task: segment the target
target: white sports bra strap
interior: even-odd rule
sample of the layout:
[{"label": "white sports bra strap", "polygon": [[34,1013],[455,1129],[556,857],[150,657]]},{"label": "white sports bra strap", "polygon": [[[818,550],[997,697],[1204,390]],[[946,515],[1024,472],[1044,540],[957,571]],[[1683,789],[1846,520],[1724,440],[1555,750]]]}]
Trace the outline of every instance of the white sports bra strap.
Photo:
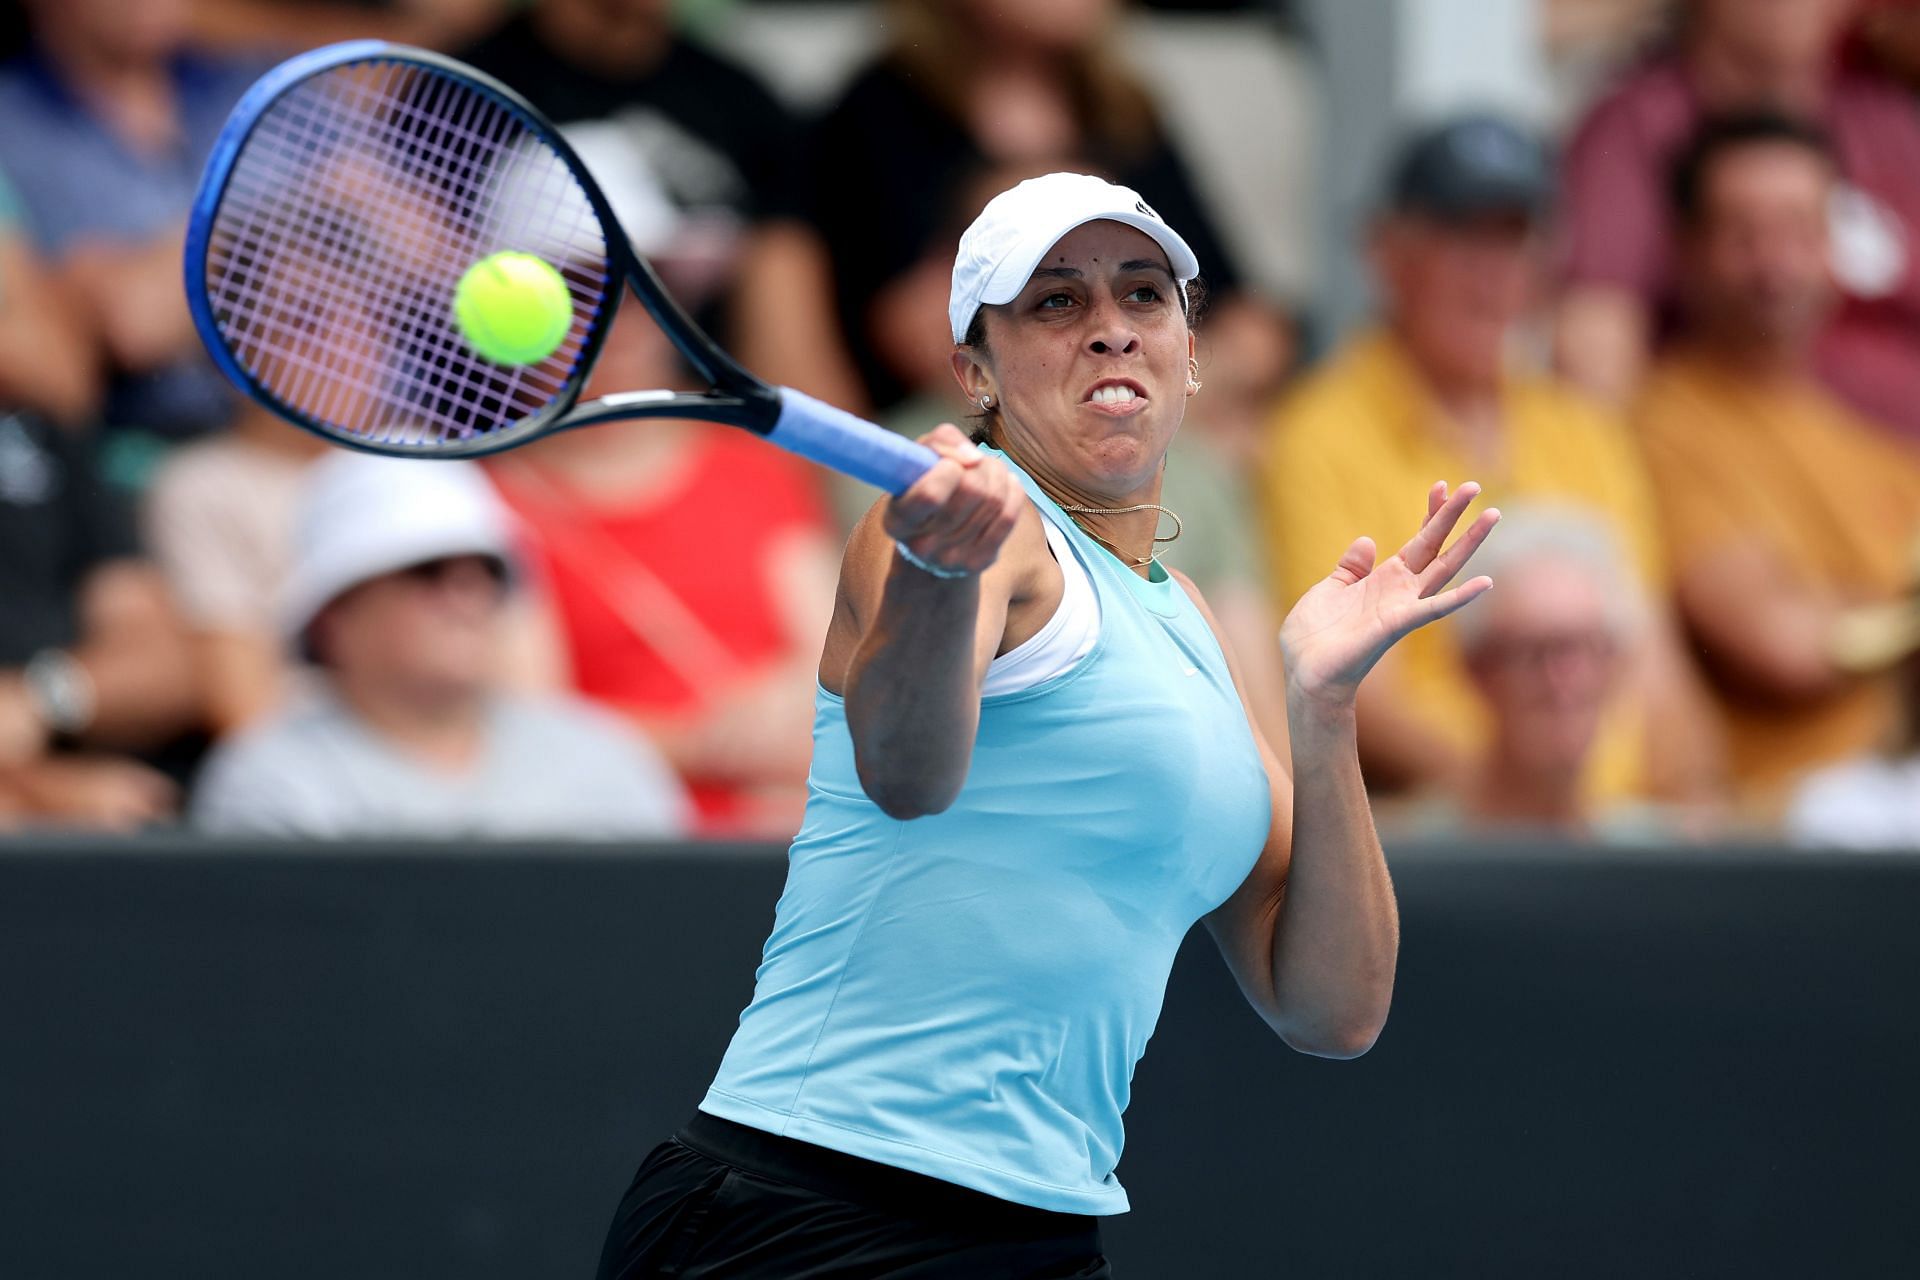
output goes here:
[{"label": "white sports bra strap", "polygon": [[1042,523],[1050,550],[1061,568],[1064,592],[1055,613],[1035,635],[990,663],[983,691],[985,696],[1022,692],[1069,671],[1092,649],[1099,636],[1100,620],[1099,601],[1087,571],[1066,535],[1043,512]]}]

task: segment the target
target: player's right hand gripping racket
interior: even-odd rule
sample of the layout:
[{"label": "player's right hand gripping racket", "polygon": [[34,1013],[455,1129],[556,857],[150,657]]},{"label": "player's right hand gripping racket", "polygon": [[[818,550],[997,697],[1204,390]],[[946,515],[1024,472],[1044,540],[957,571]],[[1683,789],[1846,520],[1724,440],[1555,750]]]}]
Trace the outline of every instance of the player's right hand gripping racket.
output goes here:
[{"label": "player's right hand gripping racket", "polygon": [[[344,446],[403,457],[469,457],[508,448],[555,431],[619,419],[698,418],[747,428],[796,453],[898,494],[935,463],[932,451],[790,388],[773,388],[751,375],[695,326],[631,247],[588,171],[554,126],[507,86],[442,55],[377,41],[355,41],[303,53],[270,71],[238,102],[212,152],[190,219],[185,253],[186,294],[199,331],[223,372],[257,401],[292,422]],[[504,365],[480,356],[463,337],[453,309],[456,286],[473,263],[506,250],[536,255],[560,272],[572,301],[572,322],[553,354],[532,363]],[[576,403],[607,333],[624,284],[635,293],[687,362],[712,386],[705,394],[637,389]]]}]

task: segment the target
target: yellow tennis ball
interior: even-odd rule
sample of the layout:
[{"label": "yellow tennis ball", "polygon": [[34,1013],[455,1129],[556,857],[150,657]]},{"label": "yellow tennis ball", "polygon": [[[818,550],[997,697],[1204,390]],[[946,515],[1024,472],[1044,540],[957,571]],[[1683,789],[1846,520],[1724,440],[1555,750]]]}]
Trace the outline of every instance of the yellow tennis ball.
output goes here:
[{"label": "yellow tennis ball", "polygon": [[454,315],[462,336],[477,354],[500,365],[533,364],[550,356],[566,336],[572,322],[572,302],[565,280],[553,266],[535,255],[505,250],[478,260],[463,274],[454,293]]}]

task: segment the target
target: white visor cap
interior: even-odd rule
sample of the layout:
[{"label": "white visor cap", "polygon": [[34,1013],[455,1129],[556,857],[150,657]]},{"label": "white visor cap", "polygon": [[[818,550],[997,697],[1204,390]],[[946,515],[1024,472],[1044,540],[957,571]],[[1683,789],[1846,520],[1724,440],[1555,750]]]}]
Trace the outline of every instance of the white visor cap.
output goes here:
[{"label": "white visor cap", "polygon": [[1137,229],[1161,245],[1180,287],[1197,276],[1200,267],[1192,250],[1135,191],[1087,174],[1057,172],[1023,181],[992,199],[961,237],[953,271],[949,315],[954,343],[962,343],[981,305],[1008,303],[1018,295],[1050,249],[1069,232],[1091,221],[1112,220]]},{"label": "white visor cap", "polygon": [[283,630],[297,645],[320,610],[352,587],[411,566],[446,557],[477,555],[493,559],[511,572],[516,568],[509,514],[476,463],[439,459],[397,459],[358,453],[335,453],[314,464],[296,518],[293,563],[278,605]]}]

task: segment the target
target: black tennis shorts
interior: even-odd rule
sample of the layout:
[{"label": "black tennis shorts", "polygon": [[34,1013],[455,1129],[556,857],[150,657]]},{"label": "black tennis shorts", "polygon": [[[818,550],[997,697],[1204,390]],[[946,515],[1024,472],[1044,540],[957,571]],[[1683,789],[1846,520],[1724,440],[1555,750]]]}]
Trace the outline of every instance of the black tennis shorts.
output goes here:
[{"label": "black tennis shorts", "polygon": [[959,1186],[699,1113],[681,1132],[649,1153],[618,1209],[600,1261],[599,1280],[683,1277],[692,1280],[1068,1280],[1112,1276],[1100,1247],[1099,1218],[1051,1212],[1016,1204]]}]

